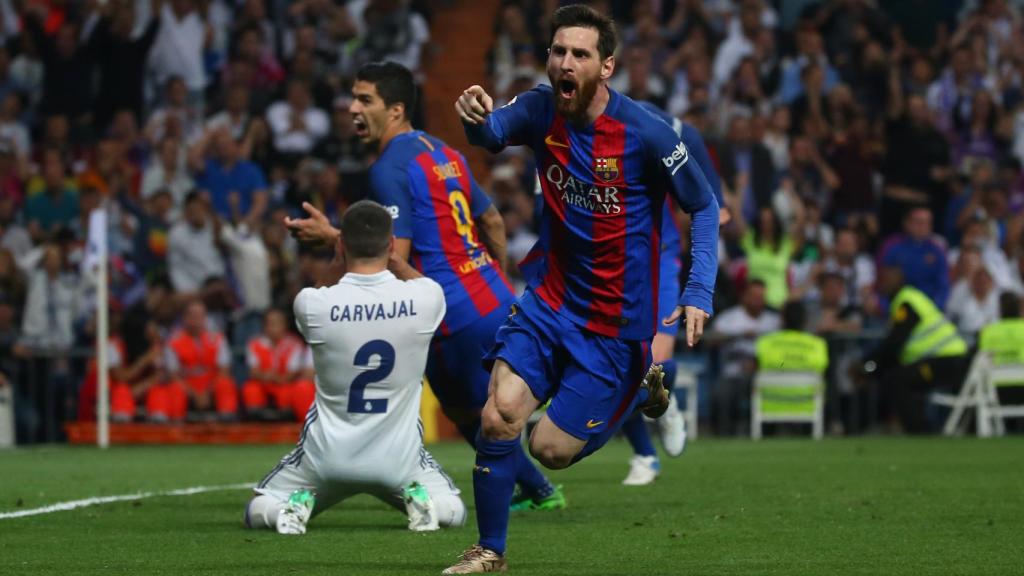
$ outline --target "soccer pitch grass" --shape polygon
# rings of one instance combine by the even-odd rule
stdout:
[[[858,438],[817,442],[793,439],[761,441],[699,440],[678,460],[663,459],[663,475],[653,487],[627,488],[619,485],[627,470],[628,447],[618,440],[574,468],[550,475],[565,486],[570,505],[565,511],[514,513],[510,531],[509,570],[520,575],[672,575],[1021,574],[1024,570],[1024,439],[975,440]],[[241,521],[248,490],[233,490],[114,503],[22,518],[0,519],[0,574],[231,574],[436,575],[476,538],[472,512],[471,451],[461,443],[432,446],[432,451],[463,490],[472,515],[464,528],[425,534],[408,533],[403,515],[366,496],[350,500],[314,519],[303,538],[243,529]],[[23,510],[75,499],[258,480],[289,448],[285,446],[235,447],[120,447],[101,452],[93,448],[49,447],[0,452],[0,512]]]

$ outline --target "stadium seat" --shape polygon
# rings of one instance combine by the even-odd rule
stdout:
[[[824,430],[824,417],[823,380],[820,374],[813,372],[759,371],[755,376],[752,388],[751,419],[751,434],[753,439],[758,440],[762,438],[762,428],[764,423],[808,423],[812,425],[812,434],[814,439],[822,439]]]
[[[965,417],[969,410],[976,410],[984,403],[983,386],[984,373],[988,363],[987,354],[979,353],[974,357],[964,382],[959,392],[955,394],[940,392],[934,392],[929,396],[929,400],[932,404],[952,408],[943,426],[943,436],[959,436],[963,434],[968,421]],[[978,434],[981,435],[983,426],[979,417]]]
[[[977,421],[976,431],[979,437],[1001,436],[1005,434],[1005,418],[1024,418],[1024,405],[1000,405],[998,392],[999,388],[1024,387],[1024,365],[1018,364],[994,365],[990,354],[980,351],[975,357],[961,390],[956,395],[936,393],[931,396],[931,402],[938,405],[949,406],[952,410],[944,425],[943,434],[947,436],[962,435],[967,422],[966,418],[968,410],[975,409]]]

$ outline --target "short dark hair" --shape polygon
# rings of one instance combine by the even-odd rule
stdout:
[[[549,44],[553,42],[555,35],[559,29],[566,27],[578,27],[594,29],[598,32],[598,39],[597,46],[599,54],[602,60],[614,55],[618,41],[614,21],[609,17],[602,14],[590,7],[582,4],[574,4],[559,8],[554,12],[551,23],[551,36]]]
[[[1020,297],[1016,294],[1005,290],[1000,296],[999,300],[1000,314],[1000,319],[1006,319],[1019,318],[1021,305]]]
[[[362,65],[357,71],[355,79],[373,84],[385,105],[389,107],[394,104],[399,103],[404,106],[404,119],[411,120],[417,97],[415,81],[410,70],[402,65],[394,62],[372,62]]]
[[[383,206],[370,200],[360,200],[349,207],[342,216],[341,227],[343,234],[344,245],[347,256],[356,259],[375,259],[387,256],[392,232],[392,216]]]
[[[806,321],[806,312],[802,303],[798,301],[786,302],[782,310],[782,327],[786,330],[795,330],[799,331],[804,329]]]

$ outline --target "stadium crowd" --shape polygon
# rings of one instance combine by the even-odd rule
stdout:
[[[79,399],[79,416],[89,418],[95,372],[66,356],[72,348],[88,346],[95,330],[88,274],[80,274],[92,208],[108,206],[114,370],[114,417],[182,420],[188,405],[226,417],[301,417],[310,400],[310,362],[288,327],[292,298],[327,262],[290,239],[282,218],[300,214],[303,201],[318,207],[335,223],[345,207],[365,195],[368,154],[361,146],[348,111],[352,74],[365,61],[400,61],[425,82],[421,62],[430,55],[429,9],[409,0],[50,0],[0,1],[0,384],[21,381],[23,397],[41,397],[27,387],[45,385],[56,398]],[[906,282],[924,292],[969,340],[999,316],[1001,293],[1024,293],[1024,2],[1004,0],[785,0],[594,1],[616,17],[623,42],[611,87],[635,99],[650,101],[701,130],[720,174],[732,221],[723,228],[715,317],[700,357],[712,379],[712,426],[721,434],[742,431],[758,336],[780,329],[783,306],[798,301],[806,313],[805,330],[829,337],[831,361],[829,377],[835,429],[859,430],[866,412],[861,364],[865,335],[884,335],[890,301],[875,286],[881,268],[899,267]],[[544,81],[549,19],[559,1],[504,1],[488,59],[492,91],[502,103]],[[512,148],[493,159],[485,186],[505,218],[511,259],[521,259],[535,241],[532,155]],[[21,438],[48,438],[73,407],[20,401]],[[420,109],[413,121],[430,128]]]

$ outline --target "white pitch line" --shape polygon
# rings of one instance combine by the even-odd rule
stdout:
[[[237,484],[206,486],[198,486],[171,490],[96,497],[57,503],[37,508],[7,512],[0,512],[0,520],[17,518],[51,513],[122,501],[129,501],[162,496],[185,496],[209,492],[253,488],[253,483],[237,483]]]

